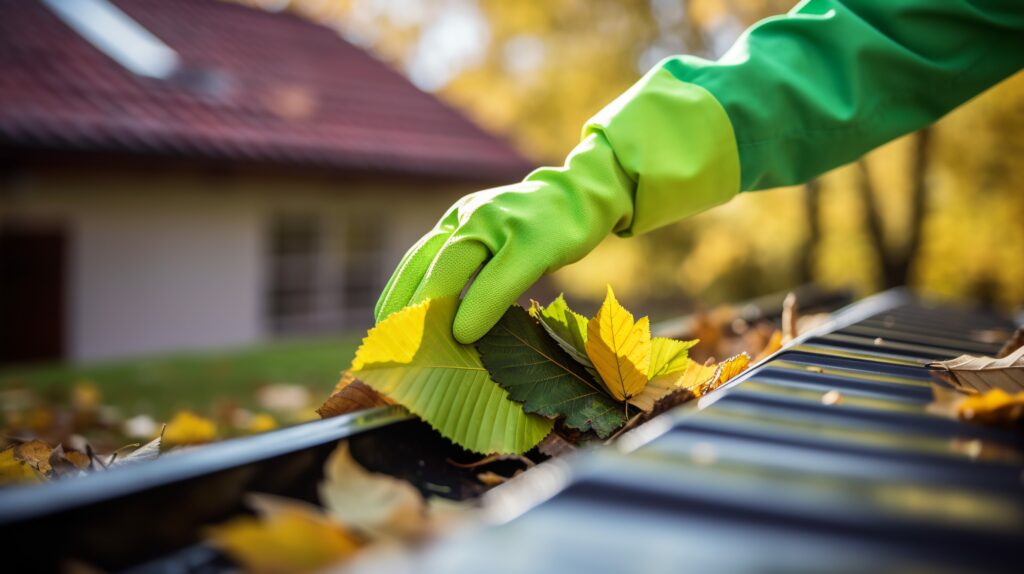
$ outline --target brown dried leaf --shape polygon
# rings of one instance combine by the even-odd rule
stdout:
[[[53,476],[56,477],[76,476],[85,470],[89,468],[89,458],[85,455],[76,451],[65,451],[63,445],[59,444],[52,450],[48,461],[51,467]],[[70,454],[77,454],[82,456],[77,458],[80,464],[84,458],[84,467],[80,467],[67,456]]]
[[[50,474],[52,469],[49,461],[51,453],[53,449],[46,443],[40,440],[33,440],[17,445],[14,449],[14,454],[15,458],[27,464],[46,477]]]
[[[966,354],[951,360],[932,363],[928,367],[943,369],[951,374],[957,389],[966,393],[986,392],[997,388],[1010,393],[1024,391],[1024,347],[1022,347],[1003,358],[979,357]]]
[[[538,451],[547,456],[554,457],[565,455],[576,451],[577,447],[556,432],[553,431],[537,445]]]
[[[341,388],[337,390],[315,411],[323,418],[327,418],[376,407],[394,405],[395,402],[382,395],[369,386],[355,378],[347,380],[343,377],[342,381],[337,385]]]
[[[80,470],[88,470],[90,466],[91,461],[88,455],[76,450],[67,450],[63,452],[64,458],[73,465]]]

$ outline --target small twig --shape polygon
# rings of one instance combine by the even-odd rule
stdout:
[[[537,465],[533,460],[521,455],[513,455],[491,454],[477,461],[469,463],[459,463],[449,458],[446,462],[458,468],[470,469],[476,468],[498,462],[507,461],[517,461],[523,463],[529,468]]]

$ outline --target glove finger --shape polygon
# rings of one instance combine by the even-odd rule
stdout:
[[[378,323],[394,312],[403,308],[408,304],[437,253],[450,237],[450,231],[434,231],[424,236],[414,245],[407,252],[386,285],[375,307],[374,314]]]
[[[416,304],[426,299],[444,297],[458,297],[475,273],[491,254],[486,245],[474,240],[451,241],[441,248],[410,300],[410,304]]]
[[[544,269],[532,262],[507,250],[503,250],[487,262],[469,288],[457,312],[453,326],[453,334],[458,341],[467,344],[475,342],[488,332],[519,297],[543,275]]]

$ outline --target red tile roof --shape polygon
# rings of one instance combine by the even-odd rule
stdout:
[[[331,30],[286,13],[270,13],[216,0],[112,0],[126,13],[180,54],[184,71],[167,81],[136,76],[92,46],[38,1],[0,0],[0,150],[91,152],[327,168],[335,170],[501,181],[519,178],[530,168],[527,162],[509,147]]]

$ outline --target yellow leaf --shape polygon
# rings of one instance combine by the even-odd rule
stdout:
[[[79,381],[72,386],[70,401],[73,407],[76,411],[85,412],[95,411],[100,407],[102,399],[100,391],[96,384],[91,381]]]
[[[163,442],[168,445],[189,445],[200,444],[212,441],[217,437],[217,431],[215,423],[209,419],[197,415],[189,411],[178,411],[166,426],[163,436]]]
[[[42,482],[42,477],[25,462],[17,459],[13,448],[9,448],[0,452],[0,485],[20,484]]]
[[[752,361],[755,363],[759,362],[782,348],[783,335],[782,331],[775,329],[772,333],[766,345],[757,355]]]
[[[720,365],[703,365],[689,359],[685,370],[671,373],[652,378],[641,394],[633,398],[628,402],[646,412],[650,412],[661,399],[678,390],[689,390],[699,397],[702,388],[709,386],[720,377],[722,369]]]
[[[315,571],[336,563],[350,556],[358,550],[359,545],[356,539],[342,527],[316,511],[315,507],[278,498],[274,503],[259,505],[260,517],[239,517],[207,530],[207,536],[211,543],[242,564],[247,572],[274,574]]]
[[[370,538],[396,538],[406,540],[414,540],[426,534],[428,525],[425,502],[419,491],[408,482],[388,475],[368,471],[351,456],[348,444],[344,442],[339,444],[324,466],[325,479],[319,486],[320,499],[331,516]]]
[[[609,392],[616,400],[625,401],[640,394],[647,384],[651,353],[651,340],[648,317],[644,317],[634,322],[633,316],[619,304],[609,285],[604,303],[588,324],[588,336],[585,349]]]
[[[751,360],[749,355],[744,352],[722,362],[722,371],[717,382],[722,385],[736,376],[745,370],[749,365]]]
[[[1011,394],[997,388],[987,392],[968,396],[956,406],[956,415],[963,419],[995,424],[1016,422],[1024,419],[1024,391]]]
[[[689,364],[688,351],[699,342],[698,340],[682,341],[660,337],[654,337],[651,343],[651,356],[648,377],[652,379],[658,376],[685,370]]]
[[[716,383],[720,378],[722,370],[722,364],[700,364],[692,361],[691,364],[683,374],[678,385],[679,387],[691,390],[698,396],[705,394],[708,388]]]
[[[251,433],[261,433],[276,429],[278,425],[273,416],[267,413],[257,413],[249,419],[246,430]]]

